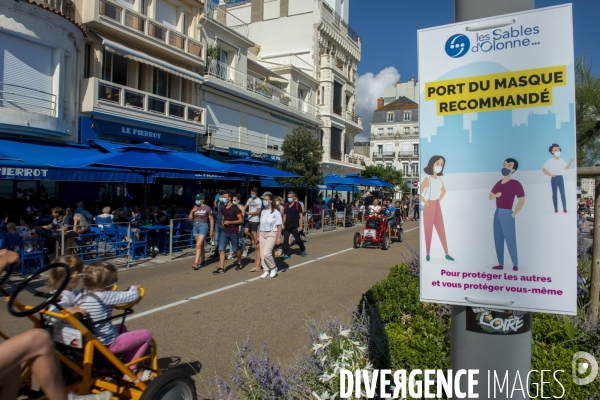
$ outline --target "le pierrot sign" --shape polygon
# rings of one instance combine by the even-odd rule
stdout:
[[[420,93],[421,153],[420,195],[421,205],[421,297],[423,301],[464,305],[483,309],[553,312],[567,314],[576,314],[576,187],[575,98],[572,16],[571,5],[553,7],[422,30],[418,32]],[[522,331],[526,323],[520,315],[486,311],[478,313],[477,328],[493,332],[504,329]]]

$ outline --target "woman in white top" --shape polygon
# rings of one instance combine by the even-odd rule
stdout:
[[[280,212],[276,212],[278,208],[272,194],[263,194],[263,204],[264,208],[260,215],[260,221],[258,235],[259,235],[260,251],[262,266],[265,271],[260,278],[275,277],[277,274],[277,269],[273,255],[273,250],[276,245],[281,245],[282,221],[282,216]]]
[[[436,155],[430,158],[428,165],[424,168],[424,172],[428,175],[423,180],[421,184],[421,189],[423,194],[422,201],[425,207],[423,212],[424,228],[427,255],[425,260],[430,261],[430,252],[432,235],[434,226],[441,242],[447,260],[454,261],[454,259],[449,255],[443,217],[440,203],[445,195],[446,190],[441,178],[445,164],[445,157]]]
[[[369,206],[369,213],[372,214],[379,214],[381,210],[381,206],[379,205],[379,201],[378,199],[374,199],[373,202],[373,204]]]
[[[561,149],[559,145],[554,143],[549,147],[549,151],[553,156],[553,158],[547,160],[542,169],[543,173],[551,177],[552,198],[554,207],[554,212],[558,213],[557,191],[560,191],[562,204],[564,213],[567,213],[566,200],[563,175],[564,171],[569,169],[574,161],[573,157],[568,164],[564,159],[560,158],[561,153]]]

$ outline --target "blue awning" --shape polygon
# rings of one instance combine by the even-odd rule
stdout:
[[[100,152],[83,145],[76,144],[60,143],[27,142],[8,140],[0,140],[0,148],[2,152],[16,158],[23,160],[22,162],[12,160],[0,160],[0,179],[21,180],[45,180],[68,181],[115,182],[142,183],[144,178],[135,173],[99,168],[86,168],[66,169],[49,167],[48,164],[56,164],[65,160],[73,160],[79,158],[89,157]]]

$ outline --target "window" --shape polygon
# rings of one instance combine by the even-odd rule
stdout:
[[[393,163],[391,162],[387,162],[386,164],[386,168],[391,168],[393,165]]]
[[[419,144],[413,144],[413,155],[418,156],[419,154]]]
[[[410,133],[410,127],[404,127],[404,133],[405,135],[409,135]]]
[[[403,175],[406,176],[408,176],[409,170],[409,164],[407,163],[403,163],[402,166]]]
[[[90,67],[91,59],[90,61],[91,53],[91,45],[89,44],[85,44],[84,61],[84,79],[89,78],[90,76]]]
[[[419,127],[414,127],[413,129],[413,133],[416,135],[420,134],[419,133]]]
[[[392,112],[388,113],[387,114],[387,122],[393,122],[394,120],[394,113]]]
[[[418,176],[418,164],[416,163],[414,163],[411,165],[412,169],[412,175],[414,176]]]
[[[298,88],[297,92],[297,96],[300,100],[304,100],[305,98],[305,94],[304,90],[303,90],[299,88]]]
[[[102,79],[108,81],[121,85],[126,86],[127,82],[128,63],[127,59],[123,57],[116,54],[111,53],[105,50],[104,52],[103,67]]]
[[[378,135],[383,135],[384,131],[384,129],[382,128],[378,128],[377,131]]]
[[[192,27],[192,16],[188,14],[183,14],[183,22],[184,20],[183,29],[183,33],[188,36],[193,37],[194,37]]]
[[[160,69],[156,68],[154,69],[153,84],[153,93],[160,96],[165,97],[170,97],[172,86],[173,75],[166,72]]]
[[[379,155],[383,154],[383,145],[378,145],[378,153]]]
[[[404,112],[404,121],[410,121],[411,115],[411,113],[409,112]]]
[[[325,87],[323,86],[321,87],[320,96],[320,104],[323,105],[325,104]]]
[[[389,135],[393,135],[393,128],[387,128],[387,134]]]
[[[155,19],[162,24],[174,29],[177,29],[177,7],[171,4],[164,0],[158,0],[156,3],[156,10]]]
[[[376,166],[379,167],[383,167],[383,164],[381,163],[376,163]]]

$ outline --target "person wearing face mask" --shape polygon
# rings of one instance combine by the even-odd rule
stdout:
[[[524,190],[520,182],[511,177],[518,168],[518,161],[512,158],[507,158],[503,163],[501,172],[504,177],[494,185],[489,195],[489,200],[495,199],[497,208],[493,220],[493,228],[495,247],[498,261],[498,265],[492,268],[496,270],[502,270],[504,267],[504,243],[506,243],[510,257],[513,263],[513,270],[518,271],[518,259],[516,233],[515,218],[525,204],[525,195]],[[517,204],[514,211],[512,209],[515,197],[517,198]]]
[[[208,236],[212,239],[214,236],[214,221],[211,207],[205,204],[205,197],[204,193],[199,193],[196,197],[194,206],[188,216],[193,225],[192,232],[196,242],[196,250],[194,262],[192,266],[195,271],[206,265],[205,264],[205,252],[204,243],[207,236]]]
[[[445,157],[438,155],[431,157],[427,166],[423,169],[426,175],[421,184],[421,188],[424,194],[422,198],[424,209],[423,215],[426,246],[426,261],[430,261],[430,253],[432,236],[434,226],[437,233],[445,253],[445,258],[450,261],[455,261],[449,254],[442,211],[440,203],[447,192],[441,178],[445,164]]]
[[[222,231],[222,210],[224,206],[228,201],[227,192],[221,190],[218,194],[218,199],[215,200],[215,204],[216,204],[214,213],[217,213],[217,218],[215,224],[215,231],[214,238],[215,250],[211,257],[214,258],[219,257],[218,245]]]
[[[248,218],[248,222],[246,226],[244,231],[245,235],[249,237],[253,246],[258,242],[258,238],[257,234],[260,221],[261,207],[262,202],[258,196],[257,197],[258,192],[257,188],[253,187],[250,191],[250,197],[247,201],[245,207],[247,214]],[[247,256],[247,251],[245,248],[242,254],[243,257]],[[258,255],[258,250],[256,250]]]
[[[275,246],[281,244],[282,220],[281,214],[277,210],[277,206],[271,193],[267,192],[263,194],[262,200],[263,209],[260,216],[259,235],[259,241],[260,245],[257,251],[259,263],[256,266],[260,268],[261,263],[265,271],[260,278],[274,278],[277,274],[277,268],[273,256],[273,250]]]
[[[289,236],[292,234],[296,242],[300,248],[302,257],[306,257],[307,253],[303,242],[300,237],[299,233],[303,228],[302,208],[297,201],[295,193],[290,191],[287,196],[287,202],[284,207],[283,214],[282,212],[284,230],[283,228],[284,241],[283,245],[284,249],[284,254],[283,258],[286,259],[290,258]]]
[[[244,236],[244,227],[246,219],[246,212],[240,201],[240,194],[236,193],[233,197],[232,203],[240,209],[242,213],[243,221],[239,228],[238,235],[239,243],[238,248],[242,253],[242,257],[247,256],[247,250],[245,244],[243,234]],[[231,260],[235,257],[231,248],[228,257],[227,255],[227,260]]]
[[[557,192],[560,191],[562,204],[564,213],[567,213],[566,198],[564,186],[563,172],[569,169],[574,161],[574,158],[571,158],[569,163],[567,164],[565,160],[560,157],[561,153],[561,149],[559,145],[554,142],[548,149],[553,156],[551,159],[547,160],[542,169],[543,173],[551,177],[552,198],[554,207],[554,212],[558,214],[558,205]]]
[[[219,238],[219,242],[218,246],[220,261],[220,267],[212,273],[216,275],[225,273],[224,263],[225,261],[225,252],[228,244],[232,251],[237,255],[237,264],[235,269],[239,270],[243,268],[242,263],[241,253],[238,249],[239,239],[239,227],[243,222],[243,217],[242,212],[238,206],[233,204],[233,197],[231,192],[227,191],[220,196],[221,201],[226,200],[226,204],[221,208],[222,220],[222,232]]]

